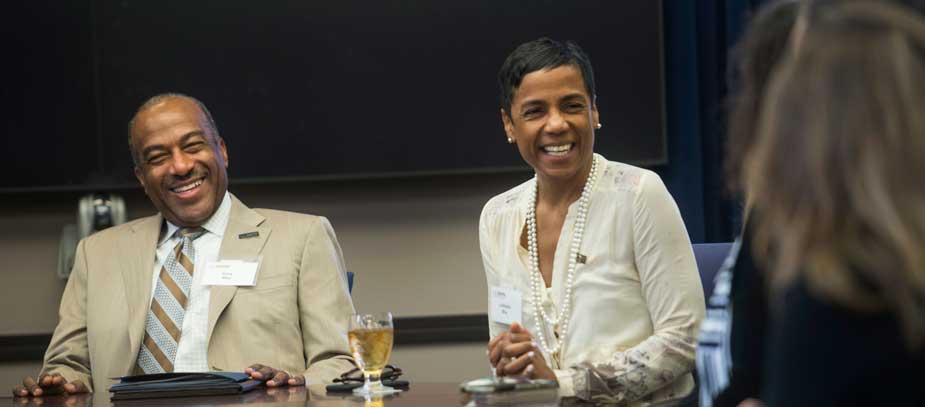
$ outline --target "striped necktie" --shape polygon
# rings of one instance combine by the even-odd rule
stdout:
[[[195,260],[193,241],[204,233],[203,228],[185,228],[177,230],[176,235],[180,240],[168,256],[160,272],[149,311],[146,318],[145,333],[137,361],[138,368],[146,374],[169,372],[173,372],[176,355],[193,276]]]

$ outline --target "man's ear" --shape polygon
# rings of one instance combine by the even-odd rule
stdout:
[[[134,174],[136,178],[142,187],[146,195],[147,195],[147,191],[146,186],[144,180],[144,176],[143,171],[137,164],[134,168]]]
[[[500,108],[501,117],[506,135],[509,140],[513,140],[512,143],[516,143],[516,141],[513,122],[504,109],[505,108]]]
[[[223,159],[225,168],[227,169],[228,167],[228,157],[227,148],[223,138],[219,137],[218,136],[217,144],[220,152]]]

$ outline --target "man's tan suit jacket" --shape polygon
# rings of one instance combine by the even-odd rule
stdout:
[[[280,211],[248,208],[233,196],[230,217],[221,245],[219,259],[262,259],[255,287],[215,286],[211,288],[208,318],[207,361],[211,370],[242,371],[253,363],[260,363],[295,374],[304,373],[308,380],[329,381],[354,366],[349,355],[347,333],[349,316],[354,310],[346,282],[346,271],[340,247],[330,223],[322,217]],[[94,391],[107,391],[112,378],[132,374],[145,329],[145,322],[151,296],[156,246],[163,222],[162,216],[156,215],[100,231],[81,241],[78,247],[74,266],[62,298],[58,323],[45,356],[43,373],[61,373],[68,381],[81,380]]]

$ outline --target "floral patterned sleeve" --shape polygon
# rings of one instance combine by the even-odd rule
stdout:
[[[638,400],[645,401],[656,391],[670,384],[694,368],[697,330],[705,312],[703,292],[691,245],[678,209],[661,180],[655,174],[643,178],[635,197],[633,227],[635,259],[644,297],[653,325],[653,334],[633,347],[613,353],[608,359],[584,363],[556,372],[562,395],[596,402],[627,403]],[[686,394],[670,394],[666,397],[679,398]]]
[[[586,363],[569,369],[556,371],[560,384],[564,391],[569,391],[566,387],[570,386],[575,397],[580,399],[596,402],[619,403],[643,400],[654,391],[673,382],[681,375],[692,371],[696,338],[692,333],[682,338],[663,338],[654,336],[634,348],[616,354],[608,361],[594,364]],[[685,396],[680,393],[677,397]]]

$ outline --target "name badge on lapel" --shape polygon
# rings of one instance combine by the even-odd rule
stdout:
[[[522,295],[520,291],[513,288],[495,287],[491,287],[490,292],[490,316],[492,321],[495,322],[509,325],[515,322],[522,322]]]
[[[255,286],[260,265],[260,258],[256,259],[222,259],[215,261],[206,262],[205,273],[203,277],[202,284],[208,286]]]

